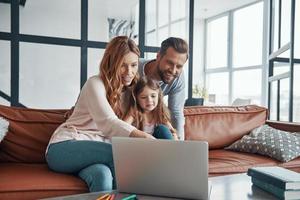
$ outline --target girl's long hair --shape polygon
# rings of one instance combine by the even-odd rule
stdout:
[[[163,96],[162,92],[158,83],[152,80],[145,77],[142,77],[136,84],[132,92],[132,94],[130,98],[129,110],[128,115],[130,115],[134,117],[135,121],[134,123],[139,130],[143,130],[144,124],[143,114],[144,112],[140,105],[139,104],[137,99],[139,94],[143,91],[146,86],[147,86],[152,89],[158,91],[158,104],[156,108],[152,111],[153,117],[155,121],[155,124],[162,124],[166,125],[171,122],[170,121],[170,114],[168,109],[164,103],[163,100]]]
[[[120,118],[124,115],[121,106],[121,95],[123,88],[121,77],[121,69],[124,59],[125,55],[131,52],[135,53],[136,55],[140,56],[140,52],[137,46],[134,41],[126,36],[119,36],[112,39],[108,44],[105,51],[104,55],[100,64],[100,77],[104,84],[106,91],[106,97],[109,103],[117,116]],[[138,72],[134,79],[130,85],[135,85],[138,79]]]

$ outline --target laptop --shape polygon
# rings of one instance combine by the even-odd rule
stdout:
[[[159,196],[171,197],[189,199],[209,199],[208,173],[208,146],[207,142],[201,141],[184,141],[162,140],[156,140],[137,138],[113,137],[112,140],[113,158],[114,162],[117,186],[117,190],[120,192]]]

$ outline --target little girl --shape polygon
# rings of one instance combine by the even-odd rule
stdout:
[[[130,99],[129,107],[128,111],[123,120],[137,127],[138,129],[150,134],[159,139],[173,139],[178,140],[178,135],[177,137],[176,131],[172,126],[170,122],[170,116],[168,108],[164,105],[162,92],[158,83],[150,79],[143,77],[137,83],[132,92]]]

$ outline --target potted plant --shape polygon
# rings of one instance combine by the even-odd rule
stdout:
[[[192,106],[203,105],[204,101],[204,100],[208,98],[208,94],[207,89],[199,84],[195,84],[193,87],[192,92],[193,95],[192,98],[187,99],[185,103],[185,106]]]

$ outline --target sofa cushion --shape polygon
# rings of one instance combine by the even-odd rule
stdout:
[[[268,156],[283,162],[287,162],[300,156],[300,134],[287,132],[273,128],[267,125],[263,125],[251,131],[249,135],[245,135],[239,140],[235,142],[225,149],[243,152],[255,153]]]
[[[80,179],[72,175],[62,174],[53,172],[49,170],[46,164],[32,164],[10,163],[0,163],[0,199],[37,199],[56,196],[62,196],[71,194],[75,194],[88,192],[88,189],[85,183]]]
[[[9,122],[2,117],[0,117],[0,144],[1,142],[6,135],[8,131]]]
[[[33,109],[23,108],[9,107],[0,105],[0,116],[4,118],[9,121],[9,129],[7,134],[3,141],[0,144],[0,162],[12,162],[35,163],[41,163],[45,162],[45,150],[48,144],[50,138],[55,129],[62,123],[66,120],[64,116],[66,110],[51,110]]]
[[[259,155],[255,154],[248,153],[236,152],[225,150],[217,149],[219,150],[209,150],[209,176],[216,176],[227,175],[237,173],[243,173],[247,172],[248,168],[256,166],[280,166],[300,173],[300,167],[299,169],[300,162],[300,158],[295,159],[289,162],[285,163],[280,162],[274,159]]]
[[[185,140],[203,140],[208,142],[210,149],[222,148],[229,145],[235,141],[239,139],[244,135],[247,134],[253,129],[262,125],[266,122],[267,116],[267,110],[266,108],[253,105],[246,106],[239,106],[235,107],[231,106],[213,106],[215,107],[202,106],[186,107],[184,111],[185,117]]]

